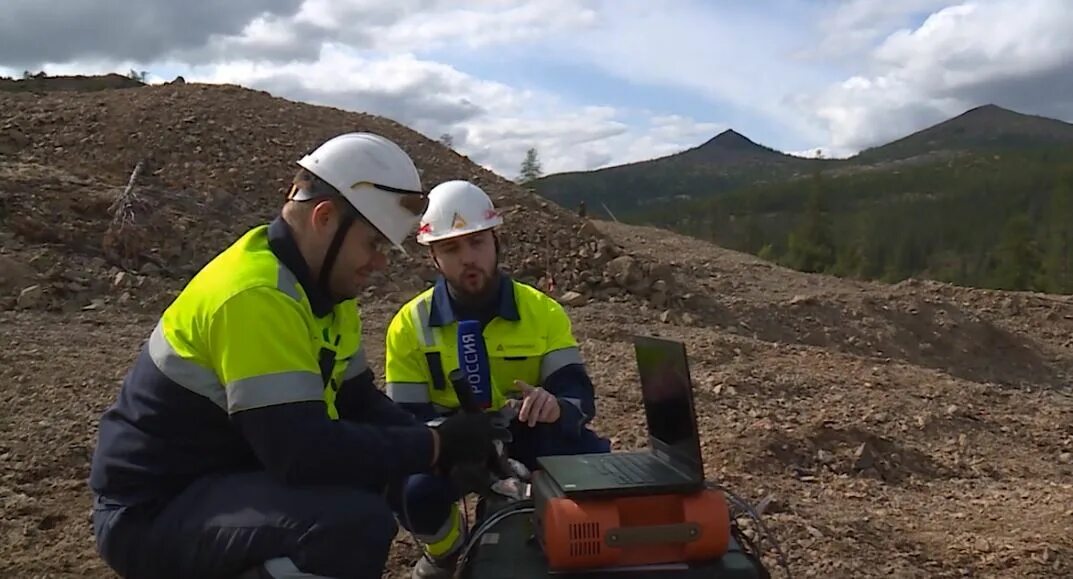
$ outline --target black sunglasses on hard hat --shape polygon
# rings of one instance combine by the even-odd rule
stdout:
[[[400,196],[399,205],[413,215],[418,216],[422,215],[427,208],[429,203],[428,194],[425,192],[398,188],[367,181],[359,181],[352,184],[349,188],[354,189],[362,185],[368,185],[380,190],[396,194]]]
[[[427,208],[429,202],[427,193],[423,192],[399,188],[368,181],[361,181],[353,183],[349,188],[354,189],[362,185],[368,185],[379,190],[399,195],[399,206],[414,216],[421,216]],[[301,189],[297,184],[293,184],[287,198],[296,201],[306,201],[319,198],[334,197],[342,197],[341,193],[333,186],[318,178],[305,182],[310,186]]]

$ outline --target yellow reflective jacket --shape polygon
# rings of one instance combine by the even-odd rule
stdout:
[[[432,437],[427,429],[375,388],[362,345],[360,316],[355,300],[332,303],[314,283],[285,221],[281,220],[252,229],[208,263],[165,310],[122,387],[117,401],[102,417],[91,473],[91,486],[100,494],[131,503],[170,495],[204,474],[263,468],[287,482],[361,485],[376,489],[399,476],[427,469],[432,458]]]
[[[546,388],[562,401],[564,428],[575,433],[596,415],[593,388],[585,368],[569,317],[558,302],[531,286],[502,275],[493,314],[482,327],[489,360],[492,385],[492,411],[499,411],[508,399],[521,397],[514,384],[515,379]],[[459,402],[447,378],[453,370],[459,368],[457,341],[458,324],[445,281],[441,278],[435,285],[416,296],[398,310],[389,325],[386,338],[385,380],[389,397],[412,411],[421,418],[427,419],[429,411],[442,415],[457,411]]]

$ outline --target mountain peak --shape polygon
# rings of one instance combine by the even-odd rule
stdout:
[[[962,119],[966,118],[971,119],[985,117],[983,118],[996,117],[1022,117],[1027,116],[1012,110],[993,104],[983,104],[969,109],[950,120],[961,118]]]
[[[860,160],[870,162],[914,157],[938,151],[970,151],[1004,147],[1034,146],[1043,143],[1073,143],[1073,125],[1056,119],[1014,111],[994,104],[984,104],[967,110],[954,117],[877,148],[865,150],[856,157]]]
[[[745,158],[767,162],[776,160],[780,162],[788,160],[792,162],[796,161],[783,153],[759,144],[733,129],[726,129],[699,146],[676,155],[678,157],[686,157],[695,160],[701,159],[705,162],[717,161],[722,162],[737,162],[733,159],[741,160]]]
[[[702,148],[710,146],[718,146],[724,148],[740,148],[744,146],[758,146],[746,137],[733,129],[726,129],[697,148]]]
[[[997,111],[1010,112],[1014,112],[1009,110],[992,103],[986,104],[971,108],[966,111],[966,113],[979,112]]]

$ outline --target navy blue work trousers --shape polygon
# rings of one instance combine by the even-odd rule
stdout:
[[[406,478],[401,487],[390,488],[389,500],[394,511],[400,514],[399,520],[403,528],[417,535],[431,535],[436,533],[449,518],[451,505],[461,497],[447,477],[431,474],[416,474]],[[513,420],[510,427],[513,441],[507,447],[508,455],[523,464],[531,471],[537,468],[536,459],[541,456],[569,455],[610,452],[610,442],[587,428],[582,429],[579,436],[568,436],[555,424],[538,423],[533,428]]]
[[[112,569],[125,578],[234,578],[269,559],[288,558],[303,572],[338,578],[381,578],[392,541],[398,530],[396,519],[384,497],[367,491],[338,487],[294,487],[281,484],[263,472],[211,475],[198,480],[161,508],[125,507],[99,497],[95,501],[93,523],[99,555]]]

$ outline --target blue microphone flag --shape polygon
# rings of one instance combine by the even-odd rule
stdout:
[[[461,320],[458,327],[457,342],[459,361],[465,381],[472,393],[477,406],[484,410],[490,408],[492,399],[491,392],[490,364],[480,322],[476,320]]]

